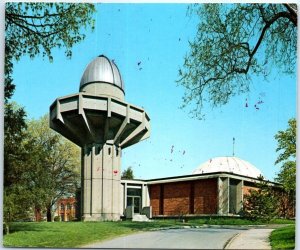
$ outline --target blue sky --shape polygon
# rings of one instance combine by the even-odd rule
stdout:
[[[184,90],[181,86],[177,86],[178,72],[189,49],[188,41],[193,39],[196,32],[197,19],[186,15],[187,4],[98,4],[94,32],[88,32],[85,40],[74,48],[71,60],[65,58],[63,50],[53,51],[54,63],[40,57],[32,60],[25,56],[14,66],[14,80],[17,86],[13,99],[25,108],[29,118],[38,118],[49,111],[49,107],[55,98],[78,92],[81,77],[87,64],[98,55],[103,54],[114,60],[119,68],[125,83],[125,98],[127,102],[143,107],[151,118],[151,134],[150,138],[124,150],[122,160],[122,169],[132,165],[136,178],[146,179],[189,174],[200,164],[215,156],[232,156],[232,138],[235,137],[235,155],[251,163],[261,170],[265,177],[272,180],[280,166],[273,166],[278,154],[275,151],[277,143],[274,137],[278,130],[286,129],[288,119],[296,116],[296,76],[278,75],[275,67],[267,81],[261,77],[253,77],[250,93],[232,98],[228,104],[222,107],[213,109],[209,107],[205,108],[206,120],[191,119],[188,113],[189,109],[180,109]],[[264,100],[259,110],[254,109],[254,104],[260,99]],[[247,97],[248,108],[245,107]],[[170,153],[173,145],[174,151]]]

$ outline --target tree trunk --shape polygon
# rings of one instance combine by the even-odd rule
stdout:
[[[35,207],[34,212],[35,221],[37,222],[41,221],[41,209],[37,207]]]
[[[51,213],[51,207],[47,207],[47,222],[51,222],[51,216],[52,218]]]
[[[3,235],[8,235],[9,233],[9,224],[6,222],[4,222],[3,225]]]

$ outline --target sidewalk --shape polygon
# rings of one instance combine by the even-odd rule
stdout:
[[[232,238],[226,246],[225,249],[271,249],[271,247],[269,241],[269,237],[270,233],[275,229],[257,228],[255,229],[250,229],[237,234],[237,235]]]

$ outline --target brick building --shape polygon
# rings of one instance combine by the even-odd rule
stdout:
[[[177,216],[184,215],[189,216],[212,215],[235,215],[239,214],[242,208],[242,203],[244,195],[248,193],[250,189],[255,188],[255,183],[259,180],[257,179],[262,173],[257,168],[248,162],[236,157],[216,157],[202,164],[190,175],[178,176],[147,180],[121,180],[121,204],[123,204],[120,212],[124,217],[133,216],[128,213],[128,208],[134,216],[134,214],[145,214],[149,217],[158,217]],[[273,186],[277,183],[270,182]]]
[[[76,217],[76,200],[74,197],[71,197],[67,198],[62,198],[57,201],[56,206],[57,204],[57,208],[56,215],[60,217],[60,221],[71,221],[75,219]]]

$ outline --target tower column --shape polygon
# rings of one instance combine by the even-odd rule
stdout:
[[[120,159],[121,149],[115,145],[108,142],[104,144],[96,144],[96,143],[84,146],[83,150],[82,183],[83,190],[82,209],[82,219],[85,221],[95,221],[116,220],[120,219],[120,179]]]

